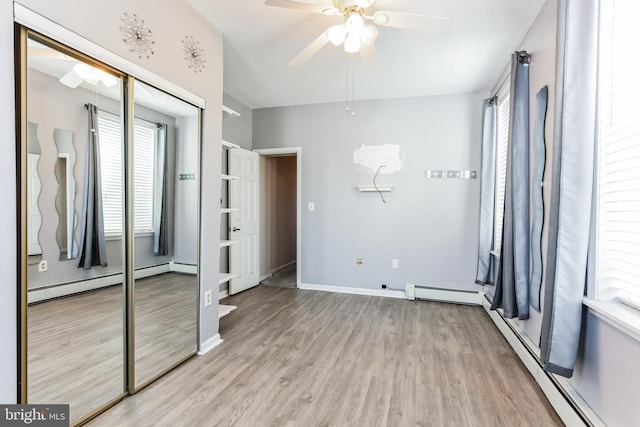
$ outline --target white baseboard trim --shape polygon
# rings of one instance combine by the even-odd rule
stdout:
[[[308,290],[312,290],[329,292],[349,294],[357,295],[374,296],[394,298],[404,299],[406,294],[402,291],[396,291],[388,289],[384,290],[382,289],[378,290],[359,288],[335,286],[323,285],[307,284],[301,283],[298,289]]]
[[[271,273],[267,273],[269,274],[266,274],[259,278],[258,283],[259,281],[259,283],[272,277],[274,275]]]
[[[483,295],[481,304],[491,319],[521,360],[538,384],[550,403],[567,427],[583,427],[588,425],[597,427],[605,427],[605,425],[588,406],[566,379],[544,371],[536,355],[537,349],[525,335],[515,332],[516,326],[512,321],[503,317],[499,312],[490,310],[490,303]],[[579,411],[589,420],[588,424],[583,419],[578,412]],[[571,404],[567,399],[572,400]]]
[[[429,287],[417,284],[407,284],[406,287],[407,299],[419,299],[451,303],[481,306],[484,293],[481,292]]]
[[[123,283],[122,274],[114,274],[110,275],[71,283],[36,289],[28,290],[28,303],[40,302],[54,298],[62,297],[115,285]],[[163,265],[154,266],[140,269],[135,271],[134,276],[137,279],[148,277],[169,272],[170,272],[170,264],[161,264]]]
[[[220,336],[220,334],[216,334],[216,335],[212,337],[200,345],[200,348],[197,354],[201,356],[207,353],[222,343],[223,341]]]
[[[171,261],[169,263],[170,271],[173,272],[187,274],[196,275],[197,273],[197,266],[192,264],[188,264],[178,263]]]
[[[219,291],[219,300],[220,300],[229,296],[229,292],[228,288],[221,291]]]
[[[273,275],[280,271],[289,267],[297,263],[297,260],[294,260],[289,262],[274,268],[272,268],[271,273]]]

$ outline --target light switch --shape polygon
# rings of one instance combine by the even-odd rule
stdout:
[[[314,212],[315,210],[315,203],[313,202],[309,202],[308,205],[308,211],[310,212]]]

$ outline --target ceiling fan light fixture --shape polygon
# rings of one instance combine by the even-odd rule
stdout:
[[[366,8],[370,7],[374,4],[375,0],[355,0],[355,4],[360,8]]]
[[[378,12],[373,16],[374,23],[378,25],[384,26],[388,24],[390,19],[388,15],[384,13]]]
[[[348,33],[351,34],[357,35],[359,36],[364,26],[364,21],[361,15],[357,13],[352,13],[347,19],[345,26]]]
[[[322,13],[326,15],[339,15],[340,13],[339,9],[335,7],[330,7],[332,8],[326,8],[322,10]]]
[[[361,42],[367,45],[370,45],[374,43],[378,37],[379,33],[376,27],[372,25],[365,25],[361,33]]]
[[[356,35],[352,33],[349,33],[344,42],[344,49],[346,53],[355,53],[359,52],[361,46],[361,42],[360,38]]]
[[[336,25],[329,28],[326,32],[326,34],[330,41],[334,46],[338,46],[342,44],[345,40],[347,36],[347,31],[344,25],[340,24],[341,25]]]

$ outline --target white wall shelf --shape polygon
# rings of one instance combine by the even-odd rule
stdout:
[[[377,190],[375,185],[357,185],[357,189],[361,192],[375,192],[379,191],[382,192],[388,192],[392,191],[393,187],[393,185],[377,185]]]
[[[222,141],[222,146],[225,148],[231,149],[235,149],[240,148],[240,146],[236,144],[223,140]]]
[[[236,277],[237,277],[237,275],[229,273],[220,273],[219,278],[219,284],[222,284]]]
[[[221,208],[220,211],[223,214],[234,212],[238,211],[240,209],[236,208]]]
[[[220,248],[228,247],[234,244],[238,243],[238,241],[230,240],[221,240],[220,243]]]
[[[227,315],[237,308],[237,306],[219,304],[218,309],[218,317],[219,319]]]
[[[221,179],[224,180],[235,180],[239,179],[238,177],[230,175],[222,174],[221,175]]]
[[[235,118],[240,117],[240,114],[232,109],[228,107],[223,105],[222,108],[223,119],[224,118]]]

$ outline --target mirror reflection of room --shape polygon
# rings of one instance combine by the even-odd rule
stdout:
[[[145,384],[195,353],[197,336],[198,254],[197,247],[199,182],[199,109],[150,86],[135,81],[135,98],[131,169],[126,169],[125,158],[123,78],[99,65],[79,60],[72,54],[34,37],[27,42],[27,109],[28,131],[27,237],[29,242],[27,276],[28,302],[28,402],[70,403],[71,421],[77,422],[108,403]],[[132,215],[133,237],[129,242],[125,235],[125,184],[127,175],[133,180]],[[125,321],[125,295],[129,285],[135,299],[133,323],[128,326]],[[126,285],[127,245],[132,252],[135,281]],[[134,332],[133,349],[124,346],[127,327]],[[133,364],[134,384],[127,387],[127,363]]]

